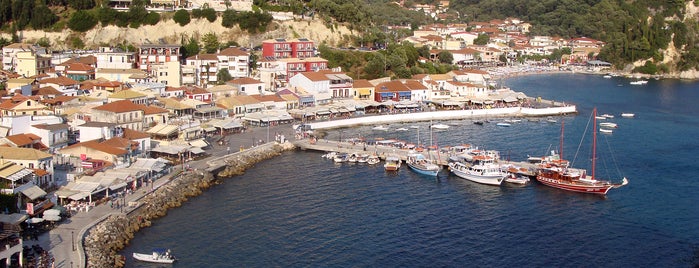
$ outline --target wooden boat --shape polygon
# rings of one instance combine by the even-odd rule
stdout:
[[[621,183],[615,184],[608,181],[597,180],[595,176],[596,164],[596,139],[597,133],[596,131],[597,123],[595,118],[592,126],[593,126],[592,158],[591,175],[587,174],[586,170],[571,168],[564,166],[549,165],[542,169],[536,177],[537,181],[547,186],[574,192],[587,193],[593,194],[606,195],[609,190],[613,188],[618,188],[628,184],[628,180],[624,177]],[[563,134],[563,123],[561,129],[561,145]],[[593,119],[596,115],[596,107],[593,111]]]
[[[150,254],[137,253],[133,253],[133,257],[137,260],[146,262],[159,263],[165,263],[167,264],[172,263],[177,259],[171,255],[169,249],[153,249],[153,252]]]
[[[422,154],[415,152],[410,152],[407,156],[406,164],[413,170],[418,173],[429,176],[437,176],[437,175],[441,169],[441,167],[430,160],[426,158]]]
[[[386,171],[398,171],[401,166],[401,159],[396,155],[388,155],[385,160],[385,162],[384,167]]]

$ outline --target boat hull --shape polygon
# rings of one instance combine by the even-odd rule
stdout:
[[[407,163],[410,169],[420,174],[430,176],[437,176],[440,170],[438,166],[434,166],[437,168],[428,168],[416,165],[411,163]]]
[[[467,169],[454,168],[454,166],[451,166],[451,172],[457,176],[464,179],[472,181],[478,183],[489,185],[494,185],[498,186],[502,184],[507,174],[503,173],[494,174],[490,175],[486,174],[482,175]]]
[[[168,264],[172,263],[176,260],[175,259],[161,258],[154,259],[152,254],[133,253],[134,260],[135,259],[141,261],[155,263],[163,263]]]
[[[547,177],[539,174],[536,178],[541,183],[547,186],[569,191],[583,193],[591,194],[606,195],[609,190],[614,186],[610,184],[592,185],[588,185],[580,183],[574,183],[563,180],[552,178]]]

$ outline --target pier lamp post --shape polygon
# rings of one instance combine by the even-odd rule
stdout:
[[[76,249],[75,244],[74,231],[71,231],[71,235],[72,249],[74,252]]]

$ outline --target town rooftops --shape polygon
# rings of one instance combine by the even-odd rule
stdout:
[[[143,107],[142,105],[135,104],[132,102],[128,100],[119,100],[121,101],[117,101],[109,103],[99,106],[93,108],[94,110],[109,111],[107,112],[120,113],[137,111],[141,111]]]
[[[243,77],[241,78],[237,78],[229,81],[228,83],[239,85],[252,84],[258,84],[263,83],[262,81],[255,79],[247,77]]]
[[[61,130],[70,128],[68,124],[41,124],[39,125],[33,125],[33,127],[46,130],[53,131]]]
[[[372,85],[368,80],[362,79],[358,79],[360,80],[354,80],[353,83],[353,88],[365,88],[374,87],[373,83]]]
[[[169,111],[166,109],[155,106],[144,106],[143,109],[142,109],[145,115],[160,114],[164,113],[168,113]]]
[[[150,135],[147,133],[134,130],[128,128],[124,128],[123,131],[123,136],[121,137],[131,140],[135,140],[139,139],[150,138]]]
[[[240,49],[241,48],[234,47],[231,47],[224,49],[219,52],[219,55],[230,56],[247,56],[249,53]]]
[[[79,84],[79,82],[70,78],[64,76],[60,76],[60,77],[49,78],[45,78],[39,81],[41,85],[42,84],[46,84],[51,83],[64,86],[75,85]]]
[[[120,99],[124,99],[126,100],[130,99],[134,99],[146,97],[146,95],[132,90],[123,90],[116,93],[109,95],[108,98]]]
[[[0,157],[5,159],[24,160],[37,160],[49,158],[53,157],[52,155],[42,151],[36,149],[30,148],[5,147],[0,146]]]
[[[98,128],[105,127],[109,127],[118,125],[115,123],[100,122],[92,121],[90,121],[78,126],[79,127],[91,127],[95,128],[100,127]]]

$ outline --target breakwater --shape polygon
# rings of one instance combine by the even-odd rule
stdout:
[[[427,112],[407,113],[384,115],[360,117],[347,119],[318,122],[306,123],[312,130],[329,129],[362,125],[369,125],[391,123],[414,122],[436,120],[453,120],[473,118],[514,117],[533,117],[554,116],[578,113],[575,105],[566,105],[562,103],[556,103],[552,101],[547,101],[554,105],[560,105],[560,106],[541,108],[515,107],[484,109],[450,110]]]
[[[116,213],[106,217],[100,222],[91,228],[84,240],[84,247],[86,258],[86,267],[124,267],[125,257],[119,254],[120,250],[124,248],[140,229],[150,226],[152,220],[165,216],[168,210],[180,206],[190,198],[202,194],[204,190],[216,184],[218,179],[228,178],[241,174],[256,163],[276,156],[285,151],[295,149],[294,145],[288,142],[283,144],[271,143],[251,149],[214,159],[216,161],[224,164],[215,169],[199,170],[181,173],[172,177],[171,181],[141,199],[125,213]]]

